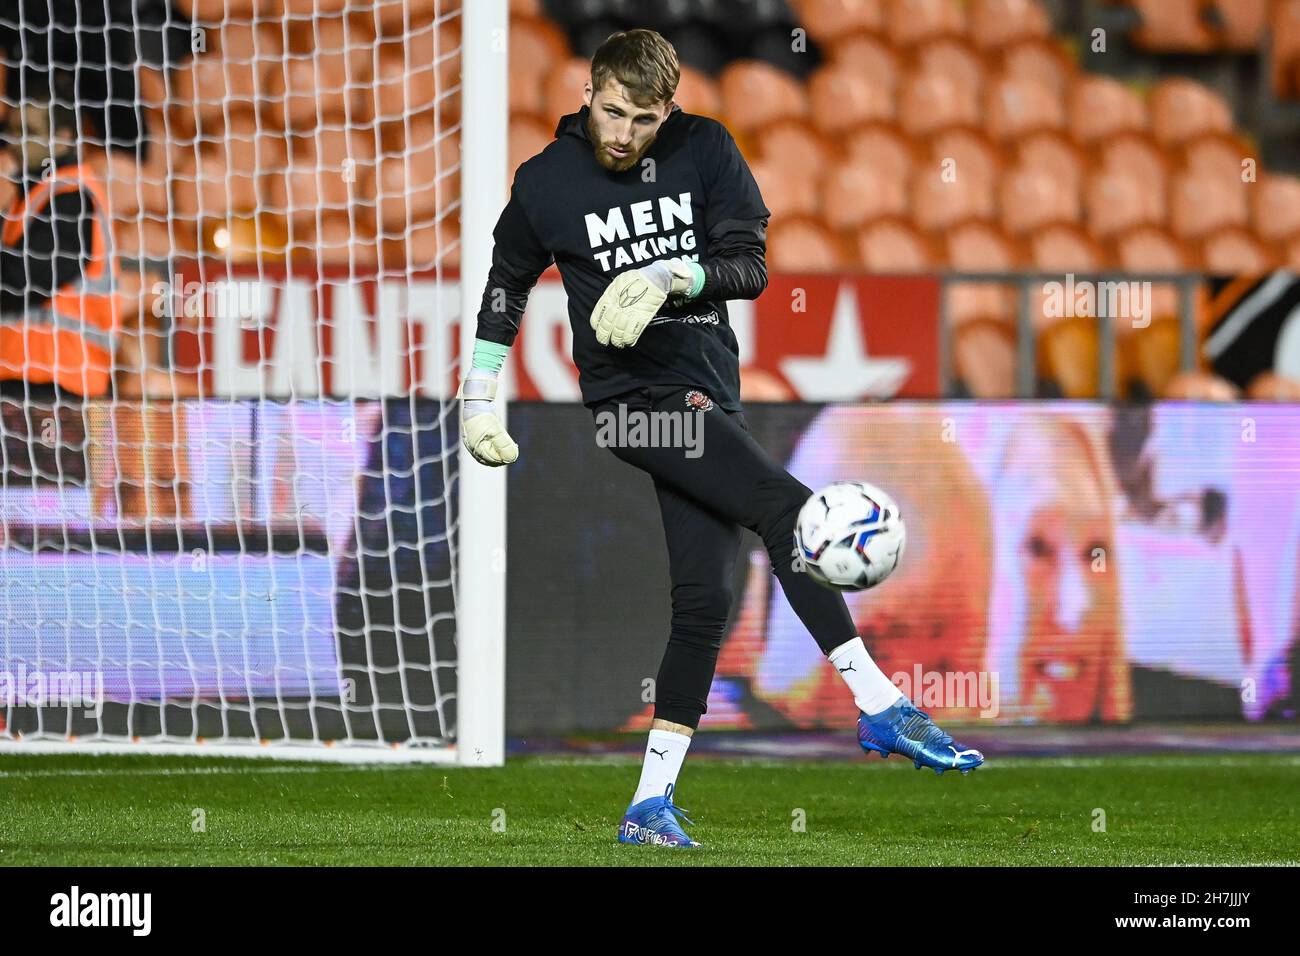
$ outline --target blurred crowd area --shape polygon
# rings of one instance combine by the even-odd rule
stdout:
[[[726,122],[749,161],[772,213],[768,265],[772,271],[911,273],[1130,273],[1249,277],[1300,266],[1300,155],[1262,143],[1239,116],[1286,115],[1300,89],[1300,0],[1139,0],[1076,3],[1030,0],[509,0],[509,170],[546,146],[560,116],[579,108],[590,54],[611,31],[630,26],[656,27],[675,43],[683,62],[680,106]],[[138,150],[81,150],[107,185],[119,255],[147,263],[209,253],[237,262],[311,261],[369,272],[458,266],[461,111],[474,108],[473,92],[460,90],[460,0],[177,0],[173,9],[193,22],[192,55],[167,70],[140,66],[134,84],[148,132]],[[991,398],[1013,395],[1018,291],[1009,283],[952,284],[946,309],[957,372],[969,394]],[[1230,399],[1243,388],[1180,363],[1178,289],[1157,281],[1141,337],[1130,322],[1115,322],[1114,358],[1123,394]],[[1091,364],[1109,343],[1088,316],[1056,320],[1034,307],[1038,375],[1072,398],[1099,394]],[[146,271],[126,269],[123,282],[142,316],[158,312]],[[1205,336],[1227,308],[1203,287],[1194,296],[1197,335]],[[1300,388],[1275,375],[1248,385],[1251,398],[1296,398]]]

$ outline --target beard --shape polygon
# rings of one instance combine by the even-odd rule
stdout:
[[[606,149],[607,144],[601,140],[599,132],[590,114],[586,122],[586,132],[592,145],[594,157],[601,166],[613,172],[621,172],[626,171],[636,165],[655,140],[654,135],[638,150],[620,159],[613,156]]]

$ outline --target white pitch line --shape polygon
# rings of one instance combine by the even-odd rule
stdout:
[[[0,779],[55,778],[67,777],[164,776],[293,774],[310,774],[349,771],[424,769],[427,765],[338,765],[318,766],[282,765],[241,767],[237,766],[132,769],[128,768],[73,769],[54,769],[23,771],[0,771]]]

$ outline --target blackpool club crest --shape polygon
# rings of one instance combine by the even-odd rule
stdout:
[[[697,411],[704,412],[711,410],[714,406],[713,400],[706,394],[699,390],[690,390],[685,394],[684,399],[687,406]]]

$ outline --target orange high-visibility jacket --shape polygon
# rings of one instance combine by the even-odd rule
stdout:
[[[34,384],[54,383],[65,389],[86,396],[102,395],[109,389],[115,340],[120,327],[119,265],[112,249],[112,237],[105,191],[91,169],[81,165],[59,168],[53,180],[40,182],[13,202],[0,239],[7,246],[16,246],[25,232],[29,218],[42,210],[59,193],[85,189],[93,196],[92,245],[80,279],[54,290],[54,295],[41,309],[28,308],[22,315],[0,315],[0,379],[21,379]]]

